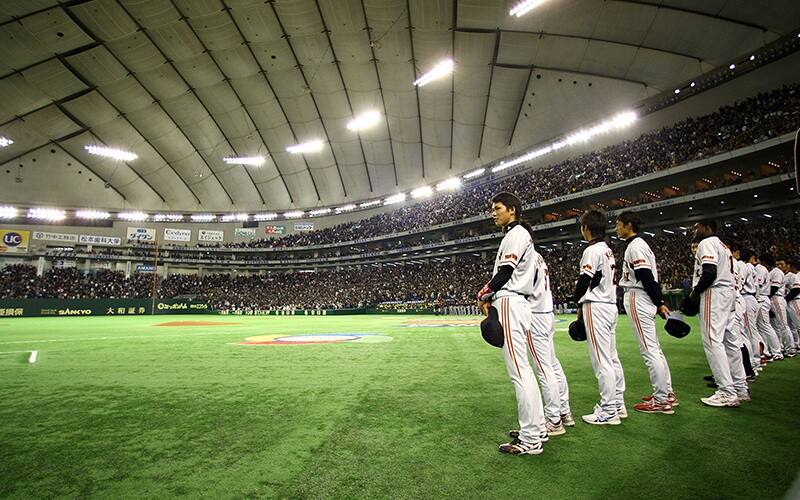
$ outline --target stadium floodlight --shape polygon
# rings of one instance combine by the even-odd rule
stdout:
[[[356,131],[372,127],[380,121],[381,115],[376,109],[360,114],[347,124],[347,128],[352,131]]]
[[[284,212],[283,216],[288,219],[301,218],[305,213],[305,212],[301,210],[296,210],[298,211],[294,211]]]
[[[729,69],[732,70],[734,70],[736,67],[736,65],[732,63],[732,64],[729,65]]]
[[[190,218],[193,222],[210,222],[216,219],[216,215],[212,214],[194,214],[190,216]]]
[[[537,7],[547,0],[523,0],[516,5],[509,11],[509,15],[520,17]]]
[[[324,144],[322,140],[316,139],[303,143],[301,143],[287,147],[286,151],[292,154],[299,154],[311,152],[315,152],[321,150]]]
[[[277,213],[263,213],[259,214],[254,214],[253,219],[255,221],[269,221],[273,220],[277,218]]]
[[[751,55],[749,59],[750,61],[754,61],[756,57],[755,55]]]
[[[464,175],[464,179],[472,179],[481,175],[485,172],[486,168],[480,168],[476,170],[475,170]]]
[[[34,208],[30,208],[28,212],[27,217],[33,219],[52,221],[60,221],[66,219],[66,211],[58,209]]]
[[[405,193],[400,193],[393,195],[386,198],[383,202],[384,205],[388,205],[402,202],[406,200],[407,196]]]
[[[86,145],[85,148],[87,152],[91,154],[110,158],[122,161],[133,161],[139,157],[134,153],[118,149],[94,145]]]
[[[650,232],[646,232],[646,231],[643,233],[651,237],[655,237],[655,233]]]
[[[432,196],[433,190],[430,186],[422,186],[411,191],[411,196],[416,199]],[[406,198],[404,194],[403,199],[398,201],[402,201]]]
[[[80,219],[95,220],[104,220],[110,218],[110,213],[105,211],[89,210],[79,210],[75,212],[75,217]]]
[[[681,90],[679,89],[675,89],[674,92],[676,94],[680,94]]]
[[[236,164],[243,165],[260,166],[264,164],[266,160],[263,156],[255,156],[251,157],[224,157],[223,160],[226,164],[230,164],[232,165]]]
[[[9,146],[15,142],[4,136],[0,136],[0,147],[5,147]]]
[[[331,212],[331,208],[319,208],[321,209],[317,209],[309,211],[309,216],[319,216],[327,214]]]
[[[339,207],[338,206],[335,210],[336,214],[348,212],[355,210],[357,208],[355,204],[350,204]]]
[[[17,217],[18,212],[16,208],[11,206],[0,206],[0,219],[12,219]]]
[[[183,220],[183,215],[179,214],[155,214],[153,217],[154,222],[162,222],[166,221],[173,222],[178,222]]]
[[[452,190],[456,190],[460,188],[462,184],[460,178],[454,177],[441,182],[436,185],[436,191]]]
[[[674,235],[675,233],[676,232],[666,229],[662,229],[662,231],[668,234],[670,234]]]
[[[382,200],[373,200],[371,201],[362,203],[358,206],[361,208],[368,208],[376,206],[382,204]]]
[[[117,214],[117,218],[119,219],[128,221],[133,222],[137,222],[144,221],[148,219],[148,214],[141,212],[125,212]]]
[[[765,213],[762,215],[767,218],[772,218],[772,215]],[[2,212],[2,210],[0,207],[0,212]]]
[[[691,82],[690,87],[692,87],[692,88],[696,86],[696,82]]]
[[[744,217],[740,217],[740,220],[744,222],[749,222],[749,219]]]
[[[241,213],[237,214],[227,214],[222,216],[221,220],[224,222],[241,221],[245,221],[249,220],[249,215],[245,213]]]
[[[452,59],[447,59],[437,64],[429,71],[413,82],[413,85],[419,87],[423,86],[435,80],[450,74],[454,71],[454,63]]]

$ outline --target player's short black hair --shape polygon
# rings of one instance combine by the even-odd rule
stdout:
[[[753,250],[749,248],[742,248],[741,252],[740,253],[740,257],[743,262],[749,262],[749,261],[754,254]]]
[[[742,248],[740,244],[736,242],[730,242],[728,245],[729,249],[732,253],[737,251],[741,252]]]
[[[759,257],[759,261],[766,266],[771,267],[775,266],[775,258],[772,254],[768,252],[763,252]]]
[[[605,235],[606,230],[608,223],[607,217],[601,210],[592,209],[585,212],[580,218],[580,223],[582,227],[586,227],[593,237],[601,237]]]
[[[638,213],[631,211],[624,211],[617,214],[616,220],[625,224],[630,224],[633,232],[638,233],[640,229],[641,219]]]
[[[697,224],[702,225],[708,228],[713,232],[711,233],[716,233],[718,228],[717,223],[715,220],[711,219],[704,219],[706,220],[701,220],[697,222]]]
[[[508,192],[500,192],[494,196],[491,200],[492,204],[496,203],[500,203],[504,205],[507,209],[515,208],[517,218],[521,218],[523,214],[522,202],[519,197],[512,193]]]

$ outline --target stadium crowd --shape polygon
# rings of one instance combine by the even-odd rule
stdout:
[[[279,238],[271,238],[223,245],[233,247],[287,247],[310,246],[356,240],[422,228],[484,213],[487,209],[486,200],[499,191],[511,191],[527,202],[545,200],[640,176],[764,141],[795,130],[800,122],[800,84],[793,84],[745,99],[701,117],[689,118],[675,124],[621,143],[540,169],[524,172],[510,178],[469,187],[461,191],[439,195],[433,199],[360,220],[314,231],[292,234]]]
[[[430,304],[469,305],[474,304],[475,294],[490,277],[493,255],[466,254],[451,258],[440,257],[414,263],[352,266],[335,270],[249,275],[221,274],[196,275],[172,274],[160,281],[158,291],[161,298],[192,295],[202,297],[219,310],[316,309],[358,308],[393,301],[422,301]],[[151,296],[152,274],[135,274],[126,280],[123,272],[104,270],[86,275],[76,268],[53,268],[37,278],[34,266],[12,265],[0,269],[0,298],[142,298]],[[800,226],[796,217],[789,219],[776,216],[767,223],[755,224],[743,221],[721,227],[720,236],[724,241],[737,242],[755,249],[757,253],[768,251],[776,255],[793,256],[800,254]],[[665,289],[688,289],[693,262],[689,234],[645,233],[657,257],[661,286]],[[568,304],[571,300],[583,245],[575,240],[555,245],[544,242],[539,248],[549,266],[555,304]],[[624,242],[612,238],[610,242],[619,261],[624,250]]]

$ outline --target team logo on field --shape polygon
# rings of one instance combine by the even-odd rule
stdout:
[[[297,345],[320,344],[351,343],[372,343],[387,342],[393,340],[392,337],[377,334],[365,333],[327,333],[323,334],[310,334],[290,335],[274,334],[249,337],[238,345]]]

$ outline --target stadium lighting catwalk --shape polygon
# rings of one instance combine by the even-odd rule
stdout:
[[[141,212],[124,212],[118,214],[117,217],[119,219],[133,222],[137,222],[144,221],[148,219],[148,214]]]
[[[413,82],[413,85],[420,87],[425,85],[435,80],[450,74],[454,71],[454,63],[452,59],[446,59],[435,66],[429,71]]]
[[[110,218],[110,213],[105,211],[89,210],[79,210],[75,212],[76,218],[88,220],[104,220]]]
[[[133,161],[139,157],[134,153],[118,149],[92,145],[86,145],[85,148],[87,152],[91,154],[110,158],[122,161]]]
[[[265,158],[262,156],[255,156],[251,157],[226,157],[222,160],[227,164],[235,164],[257,166],[262,166],[265,162]]]
[[[14,207],[8,206],[0,206],[0,219],[12,219],[17,217],[18,210]]]
[[[537,7],[547,0],[526,0],[520,2],[516,5],[509,11],[509,15],[520,17]]]

